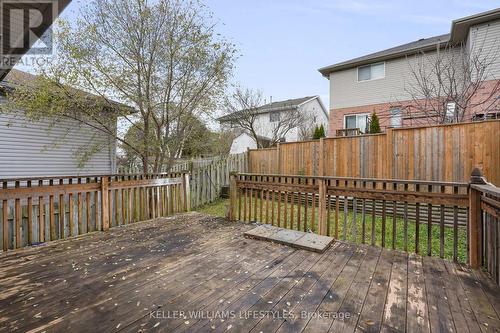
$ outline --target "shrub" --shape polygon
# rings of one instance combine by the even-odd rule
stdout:
[[[378,116],[377,115],[375,112],[373,112],[370,118],[370,124],[368,133],[372,134],[381,133],[381,130]]]
[[[318,140],[318,139],[326,137],[325,130],[323,125],[319,125],[321,126],[316,126],[314,130],[313,137],[314,140]]]

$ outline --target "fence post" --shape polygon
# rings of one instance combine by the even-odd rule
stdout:
[[[469,189],[469,224],[468,228],[469,250],[469,263],[471,267],[476,268],[480,266],[482,262],[482,246],[481,242],[482,234],[482,228],[481,197],[481,192],[476,190],[472,186]],[[471,174],[470,184],[486,184],[480,169],[474,168]]]
[[[190,180],[190,173],[184,173],[182,177],[183,181],[184,197],[184,208],[186,212],[192,211],[191,210],[191,199]]]
[[[327,234],[326,211],[326,180],[324,179],[319,179],[319,188],[318,201],[319,199],[318,208],[318,216],[319,234],[321,235],[325,235]]]
[[[108,176],[104,176],[102,177],[101,178],[101,219],[102,231],[110,230],[109,229],[109,212],[108,191],[110,177]]]
[[[235,221],[236,219],[236,214],[235,209],[237,202],[237,194],[236,179],[237,175],[235,173],[231,173],[230,176],[230,199],[228,217],[230,221]]]

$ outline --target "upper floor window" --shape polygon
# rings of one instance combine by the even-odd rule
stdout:
[[[270,122],[279,122],[280,120],[280,112],[271,112],[270,115]]]
[[[454,102],[447,102],[445,106],[446,108],[446,117],[447,121],[453,122],[455,120],[457,113],[456,103]]]
[[[380,79],[385,77],[385,63],[381,63],[371,64],[369,65],[358,67],[358,82],[371,80]]]
[[[402,112],[400,108],[394,108],[390,110],[391,114],[391,127],[397,128],[402,126]]]

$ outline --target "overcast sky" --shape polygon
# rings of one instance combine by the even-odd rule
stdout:
[[[449,32],[452,20],[495,8],[500,2],[495,0],[421,0],[415,1],[393,0],[236,0],[204,0],[220,23],[218,31],[236,43],[241,53],[241,57],[237,63],[234,80],[247,87],[262,90],[267,99],[273,95],[273,101],[319,94],[328,106],[328,82],[316,69],[338,62],[412,41]],[[75,19],[82,1],[73,0],[62,16],[71,20]]]

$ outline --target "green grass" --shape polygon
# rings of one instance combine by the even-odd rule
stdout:
[[[196,211],[206,214],[215,216],[224,217],[226,216],[226,207],[229,203],[229,199],[218,199],[210,204],[204,205],[196,209]]]
[[[353,211],[348,211],[344,237],[344,213],[340,210],[338,221],[338,239],[359,243],[363,242],[361,206],[359,204],[355,223]],[[388,203],[385,225],[385,247],[405,250],[404,220],[398,217],[393,221],[392,212],[392,206]],[[226,217],[226,207],[229,203],[227,199],[220,199],[212,203],[201,207],[196,211],[211,215]],[[294,221],[290,222],[290,204],[287,204],[287,222],[285,226],[284,213],[284,204],[282,202],[279,226],[297,230],[299,226],[297,224],[298,205],[294,205]],[[444,258],[453,259],[453,228],[444,226]],[[465,227],[459,227],[458,232],[458,259],[461,263],[466,261],[466,253],[467,235]],[[440,225],[433,224],[431,230],[431,256],[440,256]],[[419,253],[427,255],[428,247],[427,236],[428,225],[422,221],[419,225]],[[415,252],[415,243],[416,225],[412,220],[408,220],[407,235],[407,243],[406,247],[408,252]],[[383,222],[381,216],[376,216],[374,226],[375,245],[382,246]],[[372,226],[371,214],[369,212],[365,218],[365,243],[371,244]],[[330,235],[335,237],[335,213],[332,208],[328,222]],[[317,208],[315,212],[315,224],[311,227],[311,205],[307,211],[307,229],[318,230],[317,221]],[[254,218],[254,205],[252,201],[251,220],[260,220],[260,201],[257,200],[257,218]],[[300,230],[304,230],[304,206],[301,206],[301,217]],[[277,219],[278,214],[277,203],[275,203],[274,212],[275,225],[279,225]],[[262,211],[263,221],[258,221],[266,223],[266,210],[264,201]],[[272,209],[270,203],[269,212],[269,223],[271,223]],[[394,241],[392,234],[394,222],[396,231]]]

